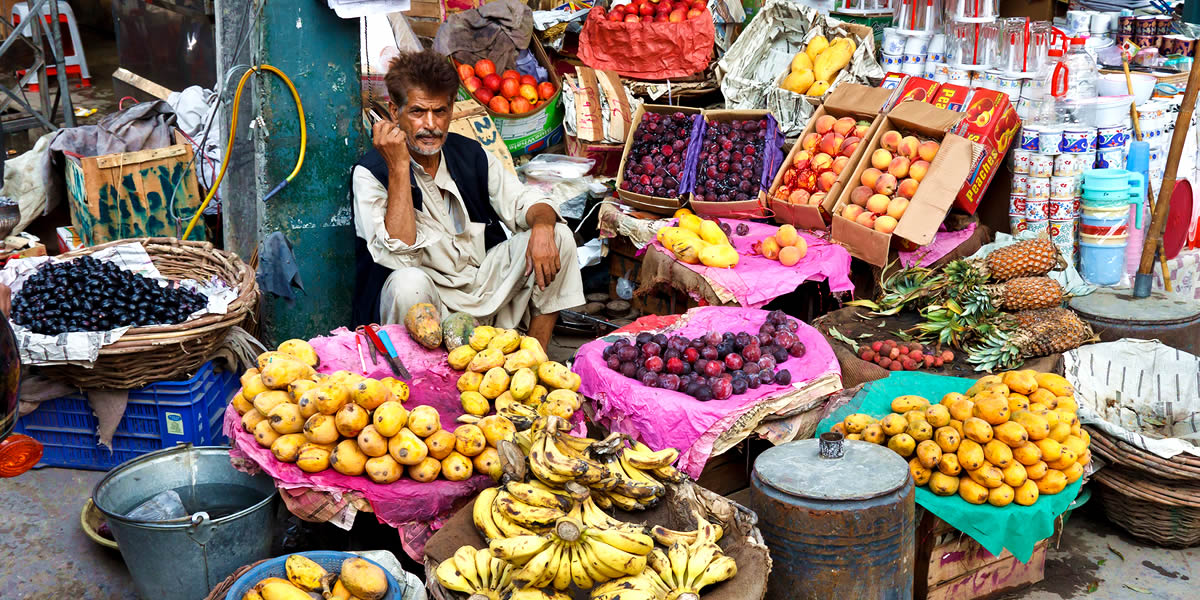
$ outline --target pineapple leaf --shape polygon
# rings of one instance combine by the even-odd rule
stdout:
[[[856,300],[844,303],[846,306],[850,306],[866,308],[872,310],[879,310],[880,306],[874,302],[869,300],[861,299],[860,300]]]
[[[829,335],[835,339],[844,343],[851,347],[856,354],[859,352],[859,346],[857,342],[847,337],[834,327],[830,327],[828,330]]]

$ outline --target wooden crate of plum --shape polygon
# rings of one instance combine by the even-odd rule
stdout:
[[[617,180],[617,194],[626,204],[658,214],[671,214],[683,206],[690,188],[695,161],[691,148],[698,135],[700,108],[642,104],[633,115],[633,132],[626,140]]]
[[[768,111],[754,110],[713,110],[704,112],[690,207],[699,215],[716,217],[757,218],[766,216],[766,192],[783,157],[782,148],[783,140],[774,117]]]
[[[777,173],[769,189],[768,199],[776,221],[807,229],[827,230],[836,204],[841,192],[860,161],[882,117],[880,111],[890,97],[890,90],[849,83],[845,83],[830,93],[823,104],[817,108]]]

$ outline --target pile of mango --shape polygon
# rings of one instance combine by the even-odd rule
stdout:
[[[408,408],[409,390],[407,383],[390,378],[376,380],[343,370],[328,374],[316,373],[319,357],[304,340],[290,340],[281,344],[278,351],[267,352],[257,357],[257,367],[248,370],[241,376],[241,388],[230,401],[242,418],[242,426],[262,447],[269,448],[278,461],[295,464],[306,472],[315,473],[330,469],[348,476],[365,476],[375,483],[386,484],[399,480],[406,472],[413,481],[428,482],[441,477],[453,481],[465,480],[478,471],[498,479],[501,471],[496,444],[516,432],[512,422],[498,414],[448,430],[443,428],[439,412],[428,404]]]
[[[1056,494],[1080,478],[1091,459],[1089,433],[1080,427],[1072,386],[1064,377],[1024,369],[980,378],[965,394],[949,393],[937,405],[915,394],[896,397],[890,405],[893,412],[877,420],[861,412],[850,415],[832,428],[850,438],[885,445],[907,460],[915,483],[942,497],[957,494],[972,504],[988,503],[1002,507],[1014,502],[1027,506],[1036,502],[1040,494]]]
[[[380,600],[387,596],[389,586],[387,576],[379,566],[359,557],[346,558],[337,573],[331,573],[312,560],[300,554],[291,554],[285,560],[285,577],[269,577],[258,581],[252,589],[242,596],[242,600],[310,600],[315,597],[330,600]]]
[[[790,64],[790,71],[780,84],[781,88],[799,94],[818,97],[823,96],[843,69],[848,65],[857,47],[853,39],[846,37],[838,37],[831,42],[824,36],[818,35],[809,41],[804,50],[796,54]]]
[[[682,208],[677,214],[678,226],[665,227],[658,230],[657,239],[663,246],[670,250],[679,261],[690,264],[702,264],[706,266],[718,268],[731,268],[737,265],[739,256],[719,223],[715,221],[702,218]]]
[[[473,328],[466,344],[450,350],[447,360],[452,369],[464,371],[457,383],[463,410],[470,415],[481,417],[488,414],[494,406],[497,414],[511,421],[522,431],[540,416],[557,416],[568,420],[581,408],[582,400],[577,392],[581,382],[580,377],[558,362],[550,361],[537,339],[520,335],[517,331],[483,325]]]

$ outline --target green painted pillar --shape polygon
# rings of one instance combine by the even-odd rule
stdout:
[[[354,230],[348,197],[350,170],[369,144],[369,135],[362,130],[359,72],[359,20],[339,18],[324,0],[293,0],[285,2],[266,1],[258,23],[258,60],[281,69],[292,80],[302,101],[307,125],[307,152],[302,170],[290,184],[261,207],[260,241],[276,230],[284,232],[291,243],[305,288],[294,302],[269,297],[265,301],[264,337],[274,343],[291,338],[309,338],[350,323],[350,303],[353,286]],[[292,171],[301,139],[291,91],[276,75],[259,76],[255,90],[261,130],[255,135],[256,157],[259,166],[258,195],[259,199]]]

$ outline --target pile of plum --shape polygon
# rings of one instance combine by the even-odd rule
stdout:
[[[788,385],[793,377],[788,369],[776,368],[790,357],[803,357],[807,349],[797,336],[798,323],[781,311],[771,311],[757,334],[708,331],[704,336],[691,339],[678,335],[640,333],[633,340],[621,339],[605,348],[602,355],[610,369],[647,386],[681,392],[702,401],[723,400],[767,384]]]
[[[699,202],[728,201],[746,201],[758,196],[763,168],[763,161],[767,123],[766,119],[754,120],[737,120],[726,122],[709,122],[708,127],[705,131],[698,162],[698,170],[694,192],[694,200]]]

